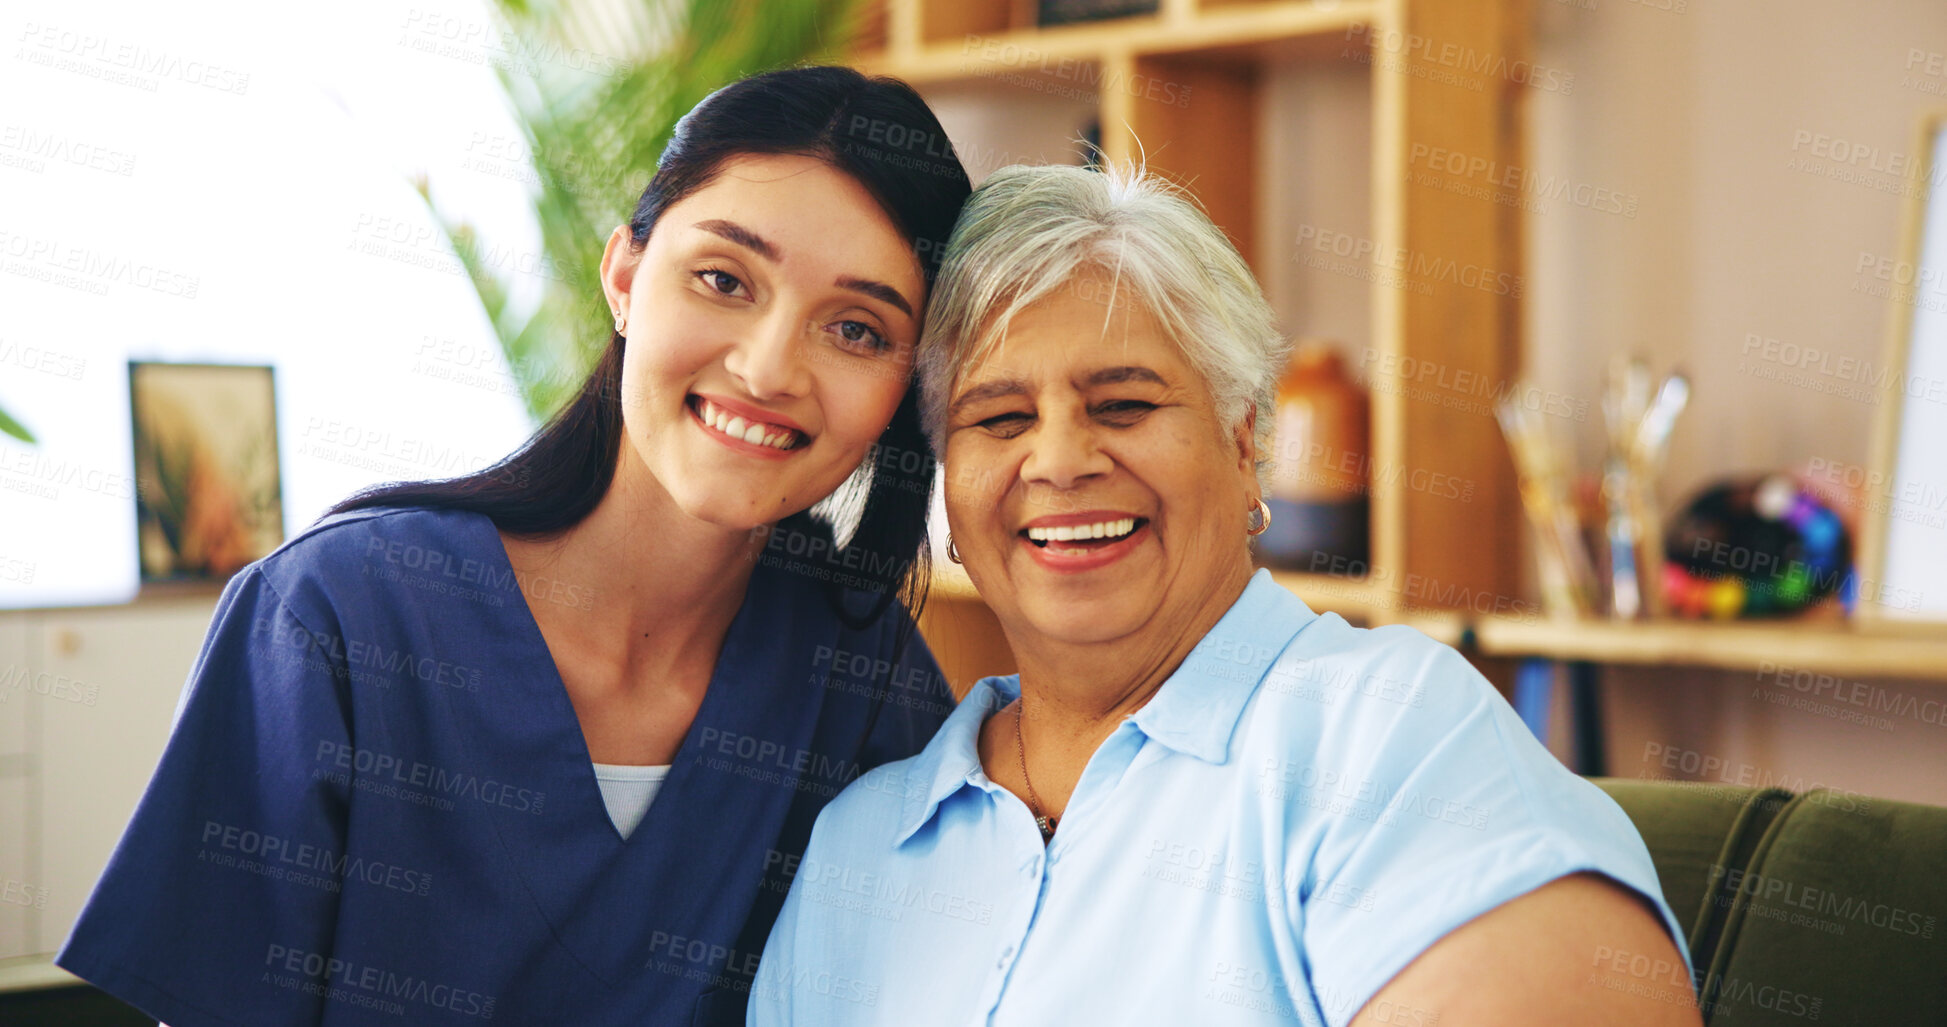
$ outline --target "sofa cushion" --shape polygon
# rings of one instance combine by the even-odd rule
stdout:
[[[1736,869],[1742,868],[1791,794],[1780,789],[1758,789],[1621,778],[1591,779],[1625,810],[1649,848],[1666,901],[1686,929],[1691,959],[1699,974],[1707,967],[1732,904],[1725,883]]]
[[[1940,920],[1947,915],[1947,810],[1816,789],[1794,799],[1779,813],[1743,870],[1729,873],[1724,883],[1732,902],[1702,992],[1712,1022],[1748,1027],[1777,1024],[1947,1025],[1947,937],[1942,937]]]

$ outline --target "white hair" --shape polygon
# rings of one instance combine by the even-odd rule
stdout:
[[[938,454],[944,456],[945,414],[961,370],[990,356],[1014,316],[1090,270],[1108,277],[1110,307],[1124,286],[1162,327],[1208,386],[1219,423],[1233,431],[1254,408],[1260,476],[1266,463],[1274,421],[1274,392],[1291,351],[1250,269],[1227,238],[1192,201],[1173,186],[1139,168],[1111,166],[1101,170],[1052,165],[1002,167],[971,195],[949,240],[928,310],[918,358],[924,428]]]

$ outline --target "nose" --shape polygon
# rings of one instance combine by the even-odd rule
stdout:
[[[1098,447],[1095,427],[1083,417],[1052,416],[1044,419],[1033,431],[1029,453],[1022,466],[1021,476],[1025,483],[1063,490],[1072,489],[1090,477],[1109,474],[1114,462]]]
[[[802,354],[805,319],[779,311],[762,319],[753,335],[736,342],[725,356],[725,368],[740,382],[751,397],[760,400],[803,395],[809,391],[810,373]]]

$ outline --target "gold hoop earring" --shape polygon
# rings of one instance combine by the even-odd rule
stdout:
[[[946,550],[949,560],[957,565],[962,564],[963,562],[952,535],[949,533],[947,540]]]
[[[1255,502],[1254,507],[1247,516],[1247,535],[1253,537],[1261,535],[1269,528],[1272,518],[1271,510],[1260,496]]]

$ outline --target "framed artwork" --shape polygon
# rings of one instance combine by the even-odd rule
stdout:
[[[269,553],[284,540],[273,368],[265,366],[129,362],[140,569],[142,583],[221,583],[246,565]]]
[[[1917,166],[1906,178],[1910,186],[1899,252],[1892,267],[1880,269],[1888,294],[1888,336],[1883,363],[1874,376],[1881,397],[1867,482],[1870,492],[1860,531],[1858,616],[1882,625],[1904,623],[1947,628],[1947,180],[1947,108],[1922,115],[1913,152]]]

